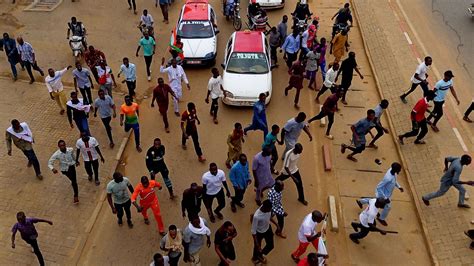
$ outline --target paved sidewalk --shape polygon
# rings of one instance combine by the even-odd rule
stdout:
[[[91,132],[99,141],[106,163],[100,165],[101,185],[96,186],[88,181],[81,159],[81,165],[77,168],[80,204],[72,205],[73,193],[69,180],[64,175],[55,175],[47,168],[47,161],[51,155],[57,148],[57,140],[64,139],[68,145],[74,147],[78,136],[77,128],[71,129],[65,115],[59,115],[58,108],[55,102],[50,99],[44,84],[38,83],[31,85],[25,82],[18,81],[14,83],[10,80],[0,79],[0,85],[2,89],[0,120],[1,133],[0,172],[0,229],[0,265],[35,265],[37,261],[35,255],[17,233],[16,240],[17,248],[11,249],[10,232],[12,226],[16,221],[16,215],[17,211],[23,211],[29,216],[45,218],[53,221],[54,225],[40,224],[37,227],[39,234],[39,244],[47,265],[61,264],[68,265],[78,249],[82,248],[86,233],[86,228],[107,182],[108,174],[113,165],[118,147],[111,150],[108,146],[107,137],[101,121],[97,118],[91,117],[90,121]],[[27,122],[32,130],[36,142],[34,148],[40,162],[44,178],[41,182],[35,177],[33,169],[26,166],[27,161],[21,151],[13,146],[11,157],[7,155],[4,138],[4,132],[13,118]],[[115,140],[119,145],[124,136],[124,131],[118,128],[118,119],[113,124]]]
[[[421,196],[428,192],[435,191],[439,186],[439,179],[442,174],[443,158],[449,152],[454,155],[462,154],[462,150],[452,130],[443,130],[437,135],[430,130],[426,138],[427,145],[413,146],[413,139],[407,140],[405,145],[401,147],[402,154],[411,177],[415,199],[418,203],[421,218],[427,229],[428,237],[433,247],[434,256],[440,264],[474,264],[474,257],[468,247],[470,242],[463,236],[462,231],[468,229],[472,212],[456,208],[458,192],[454,189],[441,198],[432,201],[430,207],[425,207],[421,201]],[[409,77],[406,73],[414,70],[417,63],[397,23],[395,15],[391,11],[387,1],[354,0],[362,32],[380,88],[383,97],[390,101],[389,114],[397,135],[410,129],[409,113],[417,98],[421,97],[418,91],[410,99],[407,105],[403,104],[398,97],[403,89],[407,87]],[[464,176],[468,176],[470,169],[466,169]],[[440,124],[448,122],[442,120]]]

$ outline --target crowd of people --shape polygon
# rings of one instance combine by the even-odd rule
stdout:
[[[252,262],[256,264],[267,263],[267,256],[274,248],[274,235],[285,239],[284,227],[286,215],[283,194],[286,179],[291,178],[297,189],[299,203],[308,205],[298,164],[304,149],[298,138],[303,131],[312,142],[313,136],[308,124],[327,117],[328,121],[325,136],[332,141],[331,130],[340,100],[346,106],[354,71],[363,79],[356,60],[356,53],[349,50],[348,34],[352,21],[350,7],[348,3],[334,15],[335,24],[347,25],[340,30],[335,28],[328,46],[327,39],[318,35],[319,22],[316,17],[302,33],[295,26],[288,35],[288,16],[284,15],[280,23],[268,32],[272,67],[278,67],[277,51],[283,52],[289,75],[288,85],[284,90],[285,95],[295,88],[294,106],[298,108],[300,92],[306,78],[309,89],[317,91],[315,101],[319,104],[320,98],[328,89],[331,93],[324,101],[319,114],[308,119],[304,112],[299,112],[296,117],[289,118],[283,126],[275,124],[268,128],[266,111],[266,94],[262,93],[253,107],[253,115],[250,125],[245,128],[237,121],[227,137],[227,158],[225,162],[228,174],[214,162],[209,163],[209,171],[203,173],[200,184],[193,182],[181,195],[181,215],[188,218],[189,224],[182,229],[171,223],[166,232],[158,198],[154,190],[164,188],[157,178],[159,172],[171,200],[177,197],[165,159],[165,145],[156,137],[144,156],[149,176],[142,176],[139,183],[133,186],[129,178],[116,171],[106,186],[107,200],[113,214],[117,215],[117,224],[122,227],[124,213],[128,227],[133,228],[131,209],[132,205],[142,214],[145,224],[149,224],[148,209],[152,210],[161,239],[160,248],[163,252],[154,255],[152,265],[178,265],[181,258],[191,265],[201,265],[200,252],[204,246],[211,247],[211,229],[201,210],[203,202],[210,223],[225,219],[222,211],[229,200],[232,213],[245,206],[243,201],[249,186],[253,183],[257,208],[251,218],[251,232],[254,242]],[[71,147],[62,139],[57,142],[58,150],[52,154],[47,166],[55,175],[60,172],[70,180],[73,191],[73,204],[79,204],[79,191],[76,174],[81,155],[88,180],[98,186],[102,183],[99,174],[100,164],[106,161],[89,126],[89,117],[99,115],[108,137],[110,149],[115,147],[111,124],[118,114],[113,93],[117,86],[116,80],[103,52],[89,45],[84,56],[88,69],[78,61],[72,71],[74,90],[67,97],[62,81],[63,75],[73,67],[68,66],[59,71],[49,68],[46,75],[38,65],[32,45],[18,36],[17,42],[4,32],[0,47],[5,50],[15,81],[18,77],[16,65],[26,68],[31,83],[36,82],[31,69],[37,70],[44,79],[51,99],[57,103],[61,115],[66,114],[70,127],[78,129],[79,140]],[[180,120],[182,149],[187,149],[187,140],[191,137],[198,161],[204,163],[206,159],[199,141],[198,128],[200,122],[195,103],[188,102],[184,111],[180,112],[179,103],[183,96],[182,83],[191,89],[189,80],[174,51],[173,58],[168,62],[162,57],[159,71],[168,77],[168,85],[161,76],[152,92],[151,108],[157,103],[166,134],[171,132],[167,114],[170,97],[173,101],[173,111]],[[416,69],[410,90],[400,96],[402,101],[420,85],[424,93],[411,112],[412,131],[397,136],[401,145],[407,137],[416,137],[415,144],[425,144],[423,139],[430,127],[438,133],[437,123],[443,115],[443,106],[447,92],[451,91],[458,104],[460,103],[453,86],[453,73],[448,69],[431,90],[426,77],[433,58],[427,57]],[[384,234],[391,232],[376,226],[376,219],[383,227],[388,225],[386,219],[390,211],[392,194],[395,188],[404,191],[396,180],[403,167],[395,161],[375,189],[375,197],[355,200],[362,210],[359,217],[360,223],[351,223],[356,232],[348,236],[356,244],[372,230]],[[298,248],[289,256],[300,266],[324,264],[328,256],[325,244],[325,223],[327,215],[315,210],[303,217],[298,233]],[[355,155],[360,154],[367,148],[377,149],[376,141],[390,131],[382,125],[382,115],[389,106],[388,100],[384,99],[374,108],[366,111],[366,116],[351,125],[352,143],[341,145],[341,153],[351,150],[346,159],[357,162]],[[142,152],[139,117],[141,107],[136,101],[136,66],[125,56],[116,78],[123,76],[128,91],[119,110],[119,122],[126,132],[133,131],[136,152]],[[460,192],[458,208],[470,208],[464,201],[464,184],[473,185],[474,181],[460,182],[459,177],[463,167],[472,163],[469,155],[449,157],[445,159],[445,170],[439,191],[423,196],[422,200],[427,206],[431,200],[444,194],[452,185]],[[26,122],[13,119],[6,133],[8,155],[12,155],[12,143],[23,152],[39,180],[43,179],[40,165],[33,148],[34,140],[32,131]],[[221,265],[230,265],[237,256],[232,240],[237,237],[237,228],[227,219],[214,233],[214,246]],[[12,229],[12,247],[15,248],[15,235],[18,230],[23,240],[31,246],[41,266],[45,264],[36,239],[38,235],[34,224],[40,222],[54,224],[47,220],[28,217],[22,212],[17,213],[17,222]],[[154,21],[148,11],[144,9],[139,26],[146,26],[136,51],[136,56],[142,49],[145,61],[147,80],[151,81],[150,69],[156,46],[152,29]],[[218,99],[226,96],[218,68],[212,68],[205,100],[209,105],[214,124],[218,124]],[[243,150],[246,135],[253,130],[263,131],[263,141],[260,150],[250,162]],[[70,31],[85,35],[85,27],[74,17],[68,25],[68,39]],[[167,24],[169,2],[157,0],[163,12],[163,22]],[[317,250],[302,258],[310,243]],[[464,115],[464,121],[471,122],[469,115],[473,108],[472,104]],[[434,109],[425,117],[429,101],[434,101]],[[135,0],[129,0],[130,9],[136,14]],[[295,12],[299,10],[309,19],[302,2]],[[283,160],[281,172],[275,169],[279,159]],[[94,81],[98,87],[97,97],[93,100]],[[327,51],[334,57],[326,67]],[[316,80],[320,70],[322,83],[319,89]],[[285,147],[280,157],[278,153],[279,144]],[[373,136],[368,145],[366,135]],[[218,204],[213,208],[215,198]],[[276,229],[273,234],[272,223]],[[376,135],[371,132],[375,127]]]

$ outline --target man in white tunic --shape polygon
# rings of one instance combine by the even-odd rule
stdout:
[[[174,107],[174,111],[176,116],[180,116],[178,103],[182,96],[182,82],[186,83],[188,90],[192,89],[191,88],[188,80],[183,68],[179,64],[178,66],[175,59],[171,59],[171,66],[165,68],[165,59],[163,56],[160,68],[160,73],[167,73],[168,75],[169,84],[174,93],[177,96],[173,98]]]

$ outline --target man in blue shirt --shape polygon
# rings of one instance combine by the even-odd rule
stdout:
[[[8,33],[4,33],[3,35],[3,39],[0,39],[0,50],[2,51],[4,50],[8,59],[8,61],[10,64],[13,76],[13,80],[16,81],[17,79],[17,75],[16,64],[20,62],[20,59],[15,40],[12,38],[10,38]]]
[[[271,167],[272,173],[277,174],[279,173],[274,169],[275,165],[278,160],[278,152],[275,144],[277,141],[279,145],[283,145],[283,139],[279,140],[278,139],[278,133],[280,132],[280,128],[278,125],[274,124],[271,131],[265,137],[264,142],[262,145],[262,149],[266,147],[270,147],[271,149],[271,157],[272,155],[271,163]]]
[[[400,164],[395,161],[388,170],[385,175],[383,179],[377,186],[375,192],[376,198],[382,198],[390,200],[384,207],[382,212],[377,219],[382,225],[386,226],[388,225],[385,220],[389,213],[391,208],[391,200],[392,194],[396,186],[402,193],[404,190],[400,185],[397,180],[397,176],[400,172],[402,168]],[[364,198],[356,201],[362,210],[363,204],[369,204],[370,198]]]
[[[443,107],[448,90],[450,90],[456,100],[456,101],[459,106],[460,102],[454,89],[452,79],[454,77],[453,72],[449,70],[444,72],[444,78],[436,83],[434,91],[435,91],[436,95],[434,99],[434,106],[433,110],[428,117],[427,120],[428,123],[435,132],[439,131],[437,124],[439,120],[443,115]],[[434,120],[432,123],[431,120],[434,116]]]
[[[373,121],[375,117],[375,111],[370,108],[367,112],[367,117],[360,120],[355,124],[351,126],[351,130],[353,134],[352,141],[354,147],[345,144],[341,144],[341,153],[345,153],[347,148],[353,152],[347,156],[347,159],[357,162],[357,159],[353,157],[356,154],[362,153],[363,150],[365,150],[366,140],[365,136],[369,131],[372,127],[376,127]]]
[[[240,154],[239,161],[234,164],[231,169],[229,173],[229,177],[232,184],[234,188],[235,193],[233,197],[231,197],[231,210],[236,213],[236,205],[242,208],[246,207],[242,202],[244,194],[248,185],[251,184],[249,169],[247,158],[245,154]]]
[[[289,69],[291,67],[293,62],[297,59],[297,55],[300,48],[300,37],[297,30],[293,30],[293,33],[285,38],[284,43],[282,44],[280,52],[283,50],[285,51],[284,58],[286,62]]]
[[[121,74],[124,73],[125,78],[122,82],[122,83],[126,83],[129,93],[130,98],[135,96],[136,82],[136,68],[135,64],[129,62],[129,60],[126,56],[124,59],[123,57],[123,63],[120,68],[120,70],[117,77],[120,77]]]
[[[446,157],[444,163],[445,164],[444,173],[440,181],[440,187],[438,191],[424,195],[422,199],[425,205],[428,206],[430,205],[430,200],[439,197],[443,195],[453,186],[459,191],[459,198],[457,206],[461,208],[470,208],[470,206],[464,203],[466,191],[459,180],[464,166],[470,165],[472,158],[466,154],[460,157]],[[448,166],[448,165],[449,163],[452,163]]]
[[[266,108],[265,104],[266,100],[266,94],[264,93],[260,93],[259,98],[259,100],[254,104],[253,109],[253,115],[252,124],[245,128],[244,131],[244,135],[247,135],[248,130],[262,130],[264,134],[264,138],[268,133],[268,129],[266,115]]]

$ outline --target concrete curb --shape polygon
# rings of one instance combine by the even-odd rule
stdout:
[[[423,232],[423,236],[429,252],[431,260],[434,265],[439,265],[438,259],[434,254],[434,248],[431,243],[431,240],[428,234],[428,230],[426,224],[421,215],[421,208],[420,203],[416,200],[414,198],[417,194],[414,189],[414,185],[412,177],[410,173],[406,167],[403,167],[404,172],[407,177],[410,189],[411,194],[413,198],[413,202],[417,211],[417,217],[420,224]],[[379,96],[384,99],[377,73],[374,68],[374,64],[370,55],[364,35],[364,30],[359,23],[359,14],[357,9],[356,0],[351,0],[352,6],[355,12],[354,12],[361,35],[361,38],[363,42],[364,50],[367,56],[371,70],[373,74]],[[396,138],[397,138],[394,134],[390,134],[395,145],[398,154],[401,159],[403,165],[407,165],[406,160],[403,154]],[[390,115],[390,112],[387,108],[386,113],[387,113],[386,117],[388,121],[391,132],[396,132],[393,122]]]
[[[83,253],[91,232],[93,228],[97,221],[98,217],[106,199],[106,192],[104,188],[100,195],[97,203],[95,208],[85,226],[85,232],[86,236],[82,238],[80,242],[77,246],[75,250],[74,254],[72,258],[74,265],[78,265]],[[123,138],[120,146],[115,158],[116,162],[111,168],[108,176],[112,176],[114,172],[118,169],[122,160],[123,153],[130,139],[132,131],[130,131],[127,136]]]

